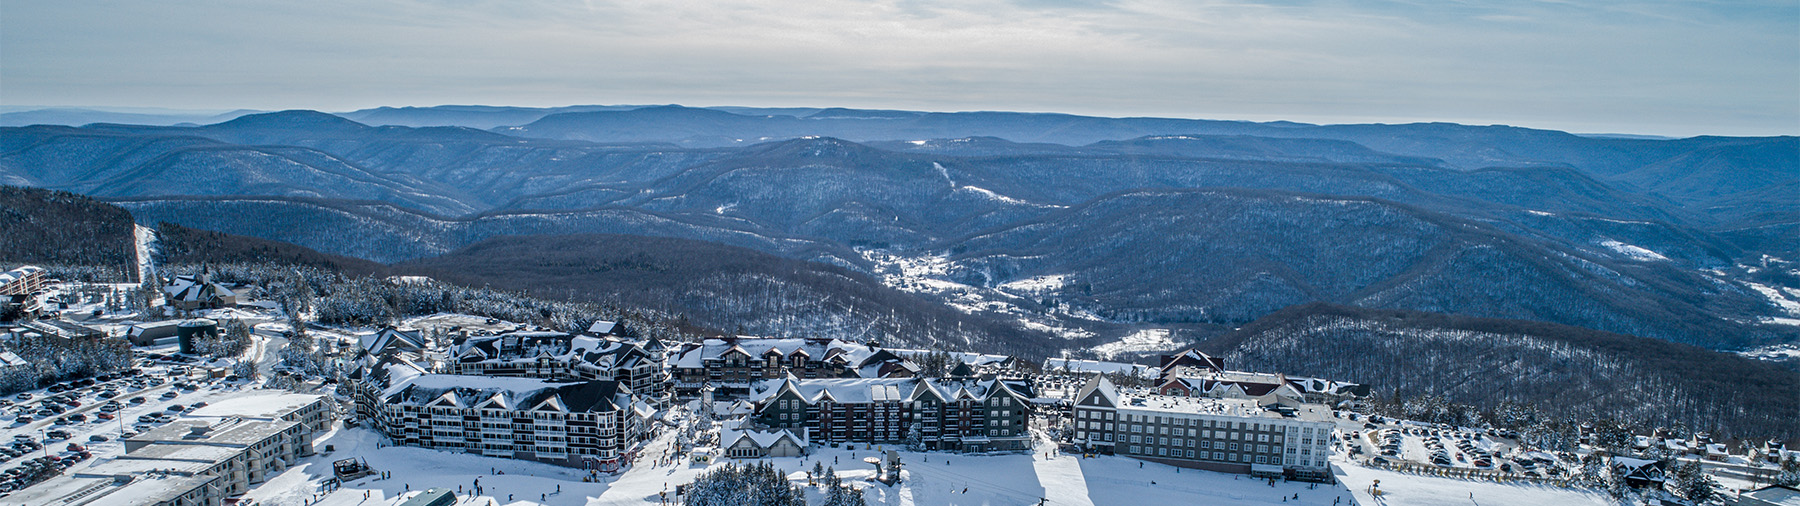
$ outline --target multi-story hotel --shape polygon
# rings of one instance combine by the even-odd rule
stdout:
[[[24,504],[80,504],[87,505],[220,506],[229,497],[241,495],[313,454],[313,436],[328,429],[333,419],[333,402],[325,396],[277,393],[238,397],[187,413],[182,419],[123,440],[125,454],[33,486],[6,498]]]
[[[857,442],[906,445],[917,428],[918,443],[926,449],[960,451],[1021,450],[1030,448],[1029,417],[1030,388],[1023,382],[1010,382],[998,379],[956,378],[799,379],[791,377],[779,380],[766,380],[751,386],[751,397],[757,408],[753,419],[757,425],[774,428],[805,429],[805,440],[815,443]]]
[[[617,381],[625,384],[640,398],[653,401],[662,399],[667,390],[669,379],[664,360],[664,348],[661,342],[653,338],[641,343],[627,342],[620,339],[573,335],[559,332],[525,331],[495,335],[459,338],[449,351],[449,357],[438,369],[439,373],[468,375],[525,377],[558,380],[588,380]]]
[[[790,375],[802,379],[829,378],[905,378],[918,374],[917,366],[896,353],[873,346],[834,339],[800,338],[767,338],[736,336],[724,338],[707,339],[700,343],[688,343],[673,351],[671,360],[677,391],[686,394],[696,393],[706,384],[730,394],[743,393],[754,382],[784,378]]]
[[[432,374],[405,360],[391,359],[379,364],[358,385],[358,412],[397,444],[611,471],[620,468],[628,460],[643,437],[654,409],[634,397],[629,386],[616,381],[556,382],[530,378]]]
[[[1074,407],[1074,442],[1101,453],[1122,455],[1165,464],[1216,471],[1326,481],[1330,477],[1328,444],[1333,425],[1330,410],[1319,404],[1302,404],[1280,399],[1230,399],[1157,395],[1124,395],[1104,377],[1095,377],[1082,387]]]

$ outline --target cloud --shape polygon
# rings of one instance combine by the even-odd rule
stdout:
[[[1705,3],[1679,2],[1294,1],[1078,0],[860,1],[396,1],[19,2],[0,1],[0,79],[5,103],[345,109],[378,105],[644,103],[890,107],[939,110],[1004,109],[1106,114],[1326,121],[1439,120],[1649,133],[1794,133],[1800,120],[1800,37],[1791,28],[1800,8],[1791,2]]]

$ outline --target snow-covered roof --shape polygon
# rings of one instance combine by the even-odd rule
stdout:
[[[268,390],[269,393],[261,393],[233,397],[218,401],[207,406],[188,413],[189,416],[204,417],[218,417],[235,416],[256,419],[277,419],[296,410],[320,401],[325,396],[304,394],[282,393]]]
[[[633,368],[647,364],[651,356],[637,344],[616,339],[545,331],[522,331],[489,336],[469,337],[450,349],[451,356],[462,363],[481,362],[502,362],[535,361],[540,358],[550,358],[573,365],[604,369]]]
[[[1014,360],[1014,357],[1007,355],[985,354],[966,352],[953,352],[948,352],[951,356],[972,367],[1001,366],[1009,365],[1010,361]],[[922,357],[936,352],[932,350],[887,348],[890,352],[915,361]]]
[[[371,335],[360,336],[359,342],[370,354],[379,354],[390,349],[398,351],[419,351],[425,348],[424,340],[417,331],[404,331],[391,327],[385,327]]]
[[[609,335],[614,333],[618,328],[618,323],[613,321],[602,321],[596,321],[587,329],[586,333],[593,335]]]
[[[630,404],[629,390],[612,381],[556,382],[526,378],[438,374],[422,374],[398,383],[391,383],[382,396],[388,403],[422,405],[440,404],[462,408],[485,407],[508,410],[536,410],[582,412],[610,412]]]
[[[877,378],[818,379],[798,379],[790,377],[786,379],[763,380],[753,383],[750,388],[750,400],[760,404],[786,391],[792,391],[810,404],[827,400],[835,403],[858,404],[877,402],[910,402],[926,396],[933,396],[944,401],[970,400],[983,401],[997,394],[1006,393],[1024,400],[1031,397],[997,379]]]
[[[773,446],[783,439],[787,439],[797,446],[805,447],[807,443],[803,433],[797,433],[788,429],[767,429],[731,427],[735,424],[726,424],[720,431],[720,441],[723,447],[729,448],[737,445],[742,441],[747,440],[759,448],[767,449]]]
[[[1283,418],[1278,412],[1263,409],[1255,399],[1231,399],[1154,395],[1126,395],[1121,397],[1117,406],[1121,410],[1130,410],[1167,413],[1213,415],[1240,417],[1264,417]]]
[[[23,266],[0,274],[0,286],[22,279],[32,274],[43,272],[42,268],[34,266]]]
[[[703,360],[722,358],[729,351],[736,350],[752,357],[761,357],[773,351],[785,356],[801,354],[815,360],[823,360],[839,357],[846,363],[854,367],[861,367],[866,360],[881,350],[871,346],[834,339],[802,338],[769,338],[749,336],[736,336],[731,338],[706,339],[700,345],[683,350],[676,361],[679,366],[697,368],[703,366]]]
[[[185,275],[175,277],[170,284],[164,286],[164,290],[172,300],[195,302],[212,300],[216,298],[236,296],[235,292],[217,283],[211,282],[205,279],[204,275],[198,277]]]
[[[1047,371],[1063,370],[1073,373],[1084,373],[1125,374],[1143,378],[1153,378],[1157,376],[1157,369],[1146,365],[1074,359],[1050,358],[1045,361],[1043,369]]]

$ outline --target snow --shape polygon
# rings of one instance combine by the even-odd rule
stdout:
[[[191,411],[186,415],[193,417],[211,417],[240,416],[261,419],[272,419],[282,414],[318,401],[319,395],[295,394],[277,390],[260,390],[255,394],[238,396],[215,402],[205,407]]]
[[[1067,276],[1059,274],[1038,276],[1022,279],[1000,284],[997,288],[1006,292],[1035,294],[1058,290],[1066,285]]]
[[[139,280],[155,278],[154,254],[157,249],[157,237],[154,229],[141,225],[134,224],[134,244],[138,265]]]
[[[1741,355],[1751,358],[1763,360],[1779,361],[1790,360],[1800,360],[1800,345],[1792,344],[1781,344],[1768,346],[1751,350],[1740,352]]]
[[[1605,493],[1593,490],[1560,488],[1555,486],[1526,484],[1519,482],[1504,483],[1467,480],[1402,473],[1347,464],[1334,458],[1334,467],[1340,480],[1353,492],[1356,504],[1390,506],[1550,505],[1565,506],[1593,505],[1598,506],[1613,504]],[[1377,479],[1380,483],[1381,496],[1377,498],[1370,494],[1370,487]]]
[[[1778,290],[1769,286],[1749,281],[1742,281],[1745,285],[1763,295],[1769,302],[1788,316],[1800,317],[1800,302],[1791,299]]]
[[[1131,354],[1150,353],[1175,350],[1181,346],[1172,340],[1170,329],[1143,329],[1124,336],[1118,341],[1097,346],[1092,349],[1103,357],[1110,358],[1124,354]]]
[[[1144,365],[1087,360],[1054,358],[1050,358],[1045,361],[1043,368],[1047,370],[1065,370],[1074,373],[1132,374],[1139,377],[1148,378],[1154,378],[1159,372],[1156,368]]]
[[[1629,259],[1639,261],[1668,261],[1667,257],[1648,249],[1614,240],[1607,239],[1600,242],[1599,244]]]
[[[1528,213],[1539,216],[1556,216],[1552,213],[1535,210],[1527,210]]]
[[[1047,498],[1049,504],[1141,506],[1151,504],[1200,504],[1234,506],[1287,505],[1282,499],[1300,494],[1297,504],[1325,506],[1350,493],[1335,486],[1278,482],[1274,486],[1239,475],[1182,469],[1115,456],[1084,458],[1075,455],[1038,453],[983,456],[936,453],[898,452],[904,464],[903,481],[892,488],[869,480],[875,472],[860,460],[874,454],[865,444],[853,448],[814,447],[809,457],[764,459],[786,473],[794,484],[805,486],[805,474],[817,461],[836,470],[848,484],[862,488],[870,505],[1027,505]],[[521,506],[634,505],[659,504],[659,493],[690,482],[709,467],[754,461],[723,459],[711,465],[693,464],[683,459],[672,465],[654,465],[674,436],[673,430],[649,445],[646,457],[619,476],[603,476],[601,482],[583,483],[584,471],[522,461],[398,446],[376,448],[379,436],[365,429],[340,430],[320,439],[318,446],[335,445],[335,454],[312,457],[247,494],[245,498],[269,505],[299,504],[312,498],[322,480],[330,476],[330,461],[360,456],[375,470],[392,472],[392,479],[365,478],[348,482],[316,503],[322,506],[393,506],[425,488],[465,488],[461,504]],[[466,491],[478,477],[485,490],[482,497],[470,499]],[[818,489],[809,487],[807,492],[815,505],[821,499]]]

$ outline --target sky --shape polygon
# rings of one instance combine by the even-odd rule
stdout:
[[[655,104],[881,108],[938,111],[992,110],[1324,123],[1447,121],[1470,124],[1503,124],[1581,132],[1668,135],[1800,135],[1800,2],[1671,0],[1235,0],[894,0],[551,1],[547,0],[170,0],[166,1],[0,0],[0,106],[75,106],[346,111],[377,106]]]

